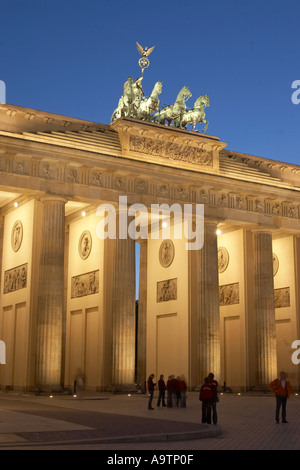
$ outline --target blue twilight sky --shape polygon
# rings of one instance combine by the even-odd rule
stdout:
[[[186,105],[192,107],[196,98],[203,94],[209,94],[211,106],[205,111],[209,124],[206,134],[215,135],[227,143],[229,149],[291,163],[300,164],[300,105],[292,104],[292,83],[300,78],[300,0],[294,0],[199,0],[186,2],[182,0],[129,0],[0,0],[0,79],[6,83],[6,99],[7,103],[107,124],[122,92],[122,87],[128,76],[140,77],[136,40],[143,46],[156,46],[150,57],[150,67],[144,72],[143,89],[149,96],[157,80],[163,81],[163,90],[160,96],[162,104],[172,104],[182,86],[188,85],[193,95]]]

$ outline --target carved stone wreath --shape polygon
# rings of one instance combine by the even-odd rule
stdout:
[[[175,248],[173,242],[170,240],[164,240],[161,244],[159,251],[159,258],[160,264],[164,267],[169,267],[172,263],[174,258],[175,252]]]
[[[23,235],[23,227],[22,222],[18,220],[14,223],[11,234],[11,245],[14,252],[16,252],[19,250],[22,243]]]
[[[274,277],[277,273],[279,268],[279,260],[276,254],[274,252],[273,254],[273,275]]]
[[[84,231],[80,237],[78,245],[78,251],[80,256],[83,260],[87,259],[90,254],[92,246],[92,239],[91,235],[89,231]]]
[[[218,250],[218,267],[219,273],[223,273],[227,268],[229,263],[229,254],[226,248],[222,247],[221,246]]]

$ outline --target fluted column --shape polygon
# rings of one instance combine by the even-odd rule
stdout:
[[[128,237],[127,239],[116,238],[114,265],[113,293],[112,304],[112,317],[113,336],[112,340],[113,356],[113,368],[112,375],[113,385],[117,387],[129,385],[133,385],[135,380],[135,241]]]
[[[146,348],[147,310],[147,244],[148,244],[147,240],[140,240],[140,261],[139,284],[139,297],[138,308],[137,349],[137,382],[142,383],[146,380]]]
[[[64,247],[65,225],[65,199],[51,197],[43,199],[43,213],[42,238],[40,264],[37,321],[37,342],[36,365],[36,386],[47,389],[56,389],[61,387],[62,381],[62,343],[63,321],[64,285]]]
[[[201,250],[195,252],[195,256],[199,256],[198,275],[197,288],[198,306],[197,306],[199,322],[199,357],[200,365],[199,369],[200,375],[200,383],[202,383],[204,378],[209,372],[213,372],[217,379],[220,375],[220,326],[219,303],[218,270],[217,237],[217,223],[213,221],[205,221],[204,245]]]
[[[275,323],[274,293],[273,272],[272,234],[266,231],[254,233],[255,275],[255,300],[257,351],[257,386],[267,386],[277,374],[276,338]]]

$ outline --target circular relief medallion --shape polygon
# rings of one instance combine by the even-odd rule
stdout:
[[[22,243],[23,235],[23,227],[22,222],[18,220],[14,223],[11,234],[11,245],[14,252],[17,252],[19,249]]]
[[[279,260],[276,254],[273,253],[273,275],[274,277],[277,273],[279,268]]]
[[[159,251],[159,258],[160,264],[164,267],[169,267],[172,263],[174,258],[175,252],[175,248],[173,242],[170,240],[164,240],[161,244]]]
[[[229,263],[229,254],[226,248],[222,247],[221,246],[218,250],[218,267],[219,273],[223,273],[227,268]]]
[[[80,256],[83,260],[87,259],[91,251],[92,245],[92,239],[91,235],[89,231],[84,231],[80,237],[78,247],[79,254]]]

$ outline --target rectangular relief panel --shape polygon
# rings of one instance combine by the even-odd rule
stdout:
[[[27,358],[28,358],[26,350],[28,342],[28,332],[26,326],[26,314],[27,316],[26,304],[25,302],[15,305],[15,337],[14,348],[13,385],[16,387],[22,387],[26,384],[27,362]]]
[[[2,335],[1,340],[5,341],[6,349],[6,365],[1,365],[0,371],[1,373],[1,386],[12,386],[13,382],[13,366],[14,344],[14,329],[15,317],[13,311],[13,306],[11,305],[3,308],[2,319]]]
[[[177,375],[181,374],[182,371],[178,370],[180,365],[180,358],[179,356],[181,352],[180,345],[180,338],[178,330],[178,320],[177,313],[162,315],[157,316],[157,352],[156,363],[157,367],[156,374],[157,375],[156,379],[158,380],[161,373],[165,376],[165,381],[167,381],[167,377],[172,374]]]
[[[90,272],[71,277],[71,298],[77,298],[89,295],[99,293],[99,270],[95,270]]]
[[[100,361],[99,326],[99,315],[98,308],[96,307],[94,308],[90,308],[86,310],[86,324],[85,347],[85,369],[86,381],[87,387],[100,386],[100,368],[101,364]]]
[[[172,300],[177,300],[177,278],[173,278],[175,279],[170,279],[162,281],[157,282],[157,302],[164,302]]]
[[[290,307],[290,288],[288,287],[284,287],[286,288],[279,288],[274,290],[274,302],[275,308],[279,308]]]
[[[28,267],[28,263],[24,264],[10,269],[4,272],[4,290],[3,292],[4,294],[16,291],[17,290],[22,289],[27,287],[27,279]]]
[[[238,304],[239,302],[239,282],[235,283],[224,285],[219,286],[219,298],[220,306],[225,306],[229,305]]]
[[[240,325],[240,316],[232,316],[224,318],[224,344],[225,352],[224,350],[225,361],[224,382],[225,380],[228,387],[240,386],[242,378],[240,377],[241,365],[241,348]]]
[[[84,315],[82,310],[78,310],[70,312],[70,338],[69,342],[70,346],[69,353],[69,380],[70,385],[73,385],[78,369],[81,369],[83,372],[84,364]]]

